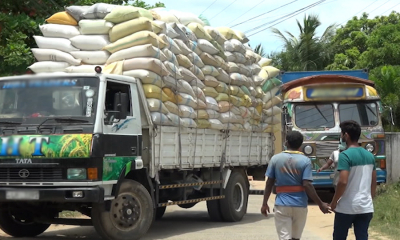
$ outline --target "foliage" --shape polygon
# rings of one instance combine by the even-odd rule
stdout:
[[[0,0],[0,63],[0,76],[25,73],[28,66],[34,62],[34,58],[31,52],[31,48],[37,47],[33,37],[35,35],[41,35],[39,25],[45,24],[45,19],[49,17],[53,14],[60,11],[64,11],[64,6],[77,5],[91,5],[98,2],[122,5],[131,5],[148,9],[158,7],[165,7],[165,4],[159,2],[154,5],[150,5],[141,0],[136,0],[131,3],[125,0]]]
[[[210,21],[203,15],[199,15],[199,17],[198,15],[199,19],[203,21],[206,26],[211,26]]]
[[[268,56],[274,59],[273,65],[274,63],[279,69],[287,71],[297,71],[320,70],[324,68],[330,61],[333,55],[326,46],[330,44],[331,39],[333,38],[336,25],[334,24],[328,26],[319,38],[316,34],[316,30],[321,24],[317,15],[305,15],[301,24],[300,21],[296,20],[300,33],[298,37],[287,31],[283,33],[279,30],[275,28],[271,29],[273,33],[282,40],[284,49],[280,52],[273,52]]]
[[[368,19],[368,14],[364,13],[360,18],[354,17],[343,26],[337,30],[330,47],[335,53],[334,61],[325,68],[331,70],[361,69],[366,68],[371,69],[385,65],[398,65],[400,61],[400,13],[393,12],[388,16],[380,16],[373,19]]]
[[[254,48],[254,52],[258,54],[262,57],[266,57],[267,55],[265,51],[264,50],[263,46],[261,44],[261,43],[255,46],[257,47]]]

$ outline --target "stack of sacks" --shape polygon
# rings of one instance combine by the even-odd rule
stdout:
[[[263,112],[264,116],[263,117],[262,122],[269,125],[265,131],[270,132],[274,132],[280,129],[281,125],[281,114],[282,112],[280,107],[278,105],[283,101],[280,97],[275,95],[279,92],[280,87],[282,83],[279,79],[276,78],[279,73],[279,69],[269,65],[272,60],[267,58],[263,58],[258,62],[261,67],[258,77],[264,81],[260,84],[262,91],[266,93],[263,98],[264,105],[263,108]]]
[[[119,74],[138,78],[142,83],[153,123],[157,125],[177,126],[195,128],[203,128],[254,131],[270,131],[280,120],[280,110],[277,105],[282,101],[276,95],[279,90],[280,82],[276,77],[280,70],[269,66],[271,60],[262,58],[244,43],[249,41],[243,33],[227,28],[215,28],[207,26],[193,14],[166,10],[162,8],[147,10],[130,6],[120,6],[101,3],[90,6],[68,6],[65,12],[55,14],[47,20],[49,24],[40,27],[44,37],[34,36],[40,48],[31,50],[39,61],[30,67],[35,72],[94,72],[94,68],[99,65],[104,67],[103,73]]]

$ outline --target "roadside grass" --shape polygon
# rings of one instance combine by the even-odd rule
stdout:
[[[399,183],[389,184],[385,184],[378,186],[377,191],[377,195],[374,201],[374,215],[372,220],[371,225],[374,230],[379,232],[394,239],[400,239],[400,181]]]

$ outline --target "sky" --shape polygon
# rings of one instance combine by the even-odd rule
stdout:
[[[319,1],[315,0],[283,0],[279,1],[273,0],[175,0],[145,0],[146,3],[153,4],[160,1],[163,2],[168,10],[175,10],[194,13],[197,17],[201,14],[208,19],[213,27],[227,26],[240,31],[245,32],[250,40],[249,44],[253,47],[260,43],[266,52],[278,51],[282,49],[282,41],[272,33],[270,28],[255,34],[254,33],[271,26],[278,29],[282,32],[289,31],[298,37],[299,31],[296,23],[296,19],[302,22],[305,14],[318,14],[321,22],[321,24],[316,34],[321,35],[328,26],[334,23],[343,25],[355,15],[361,16],[363,11],[369,13],[369,18],[382,15],[389,15],[391,11],[400,12],[400,2],[397,0],[326,0],[320,4],[296,15],[285,16]],[[256,27],[260,27],[256,30],[246,32]],[[245,23],[232,27],[233,25],[245,22]]]

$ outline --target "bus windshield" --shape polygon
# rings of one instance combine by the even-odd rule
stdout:
[[[362,102],[360,103],[345,103],[339,104],[339,113],[340,121],[342,122],[348,120],[353,120],[359,123],[360,125],[365,127],[370,126],[376,126],[378,123],[378,115],[377,104],[375,103]]]
[[[300,104],[295,106],[295,124],[300,128],[314,129],[321,128],[330,128],[335,126],[333,104]]]

